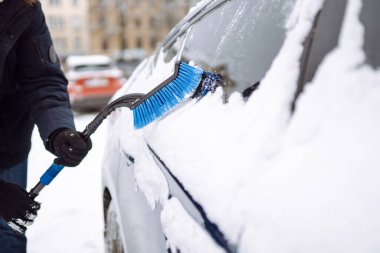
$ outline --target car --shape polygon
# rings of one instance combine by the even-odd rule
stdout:
[[[125,81],[122,71],[115,66],[114,65],[111,58],[106,55],[71,55],[73,56],[68,56],[65,62],[66,69],[66,76],[69,82],[68,87],[68,91],[73,110],[98,110],[104,107],[117,90],[120,89]]]
[[[118,67],[118,68],[122,70],[124,74],[124,76],[129,77],[137,66],[141,63],[142,60],[146,58],[146,53],[144,49],[138,48],[140,49],[126,49],[122,51],[118,51],[113,53],[112,58]]]
[[[126,94],[139,93],[146,94],[171,75],[178,60],[206,71],[221,75],[215,91],[203,96],[191,96],[168,113],[141,129],[134,129],[133,115],[128,108],[118,108],[110,116],[102,172],[106,252],[182,252],[220,252],[227,253],[266,252],[378,252],[380,248],[378,237],[380,225],[379,212],[380,180],[380,55],[379,40],[380,24],[377,13],[380,8],[380,2],[375,0],[339,0],[333,1],[311,0],[209,0],[199,2],[171,31],[152,55],[140,64],[124,86],[115,94],[114,99]]]

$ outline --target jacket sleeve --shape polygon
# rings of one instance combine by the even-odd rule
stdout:
[[[33,7],[34,11],[33,20],[18,41],[16,48],[17,60],[16,75],[25,99],[26,106],[27,106],[32,120],[38,127],[41,137],[45,141],[51,133],[60,128],[71,128],[75,129],[71,108],[67,91],[67,81],[61,69],[58,57],[55,52],[50,34],[39,2]]]

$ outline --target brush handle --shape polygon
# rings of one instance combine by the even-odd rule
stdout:
[[[54,163],[45,171],[45,173],[41,176],[40,181],[41,183],[46,186],[50,184],[57,175],[61,172],[64,167],[63,165],[58,165]]]
[[[126,107],[131,109],[134,103],[144,96],[144,94],[129,94],[121,97],[117,99],[102,109],[92,121],[87,125],[85,129],[81,134],[85,140],[89,138],[96,130],[108,115],[117,108],[122,107]],[[36,185],[29,193],[30,197],[36,198],[45,186],[49,185],[59,173],[63,170],[64,166],[53,163],[45,172],[41,177],[39,181]]]
[[[145,95],[143,94],[127,94],[117,99],[102,109],[92,121],[87,125],[85,129],[82,133],[83,138],[85,139],[89,138],[91,134],[93,134],[103,121],[109,115],[116,109],[120,107],[126,107],[130,109],[132,109],[132,107],[136,101],[137,101]]]

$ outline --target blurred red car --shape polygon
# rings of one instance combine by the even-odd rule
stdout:
[[[105,55],[89,55],[85,56],[69,56],[66,61],[66,66],[67,70],[66,75],[69,81],[68,90],[73,110],[80,110],[99,109],[105,106],[113,95],[122,85],[125,81],[122,71],[112,64],[111,58]]]

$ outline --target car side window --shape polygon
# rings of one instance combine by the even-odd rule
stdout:
[[[181,34],[180,36],[176,36],[171,44],[164,47],[160,47],[155,56],[155,65],[166,64],[170,63],[174,66],[174,61],[177,57],[178,55],[184,39],[185,38],[185,34]]]
[[[306,50],[304,52],[301,61],[301,67],[302,67],[295,96],[292,105],[292,111],[296,110],[295,109],[297,99],[304,89],[305,84],[306,84],[312,80],[318,67],[328,53],[338,45],[338,41],[342,24],[347,2],[347,0],[336,0],[332,1],[325,1],[321,11],[315,19],[314,26],[305,43]]]
[[[286,0],[282,1],[272,0],[263,1],[257,0],[244,0],[242,1],[230,1],[209,14],[202,19],[192,27],[188,37],[182,57],[183,61],[193,61],[205,70],[215,72],[222,75],[223,80],[222,85],[225,97],[236,91],[243,94],[247,90],[257,86],[271,65],[274,59],[278,53],[285,39],[286,32],[285,27],[285,23],[294,5],[295,0]]]
[[[363,0],[362,3],[363,3],[360,18],[360,20],[364,26],[364,51],[366,55],[366,62],[375,68],[380,68],[380,24],[378,16],[378,13],[380,9],[380,0]]]
[[[152,60],[147,67],[146,78],[149,78],[157,85],[164,81],[174,73],[175,67],[175,63],[185,36],[183,33],[182,35],[174,37],[171,44],[165,47],[161,46],[157,48],[152,58]]]

